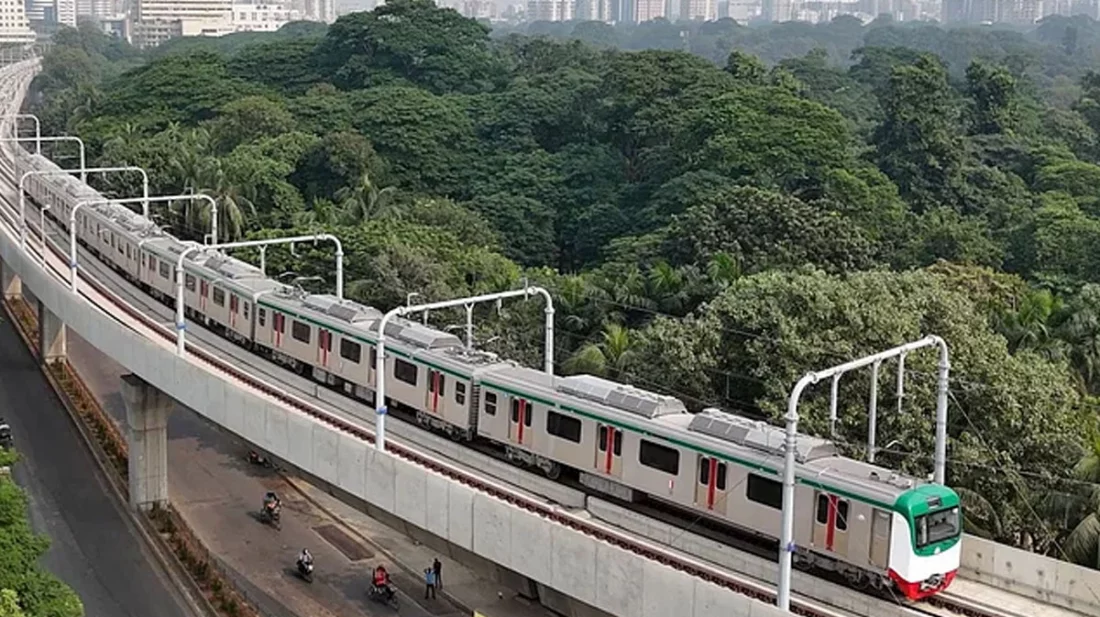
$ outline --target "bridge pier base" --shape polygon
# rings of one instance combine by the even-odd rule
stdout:
[[[0,285],[3,289],[3,296],[5,300],[21,299],[22,295],[22,287],[21,280],[18,275],[6,264],[0,261]]]
[[[167,422],[169,413],[174,403],[173,399],[132,373],[122,377],[122,393],[126,407],[129,456],[128,462],[129,480],[129,494],[131,507],[141,510],[149,510],[155,505],[166,505],[168,501],[167,452]]]
[[[45,364],[52,364],[67,357],[67,342],[66,327],[59,317],[55,315],[39,300],[38,302],[39,340],[40,360]]]

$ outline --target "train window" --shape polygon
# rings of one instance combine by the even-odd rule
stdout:
[[[617,430],[614,437],[613,442],[613,453],[618,456],[621,456],[622,452],[622,442],[623,434],[621,430]]]
[[[485,414],[495,416],[497,407],[497,396],[495,393],[487,392],[485,395]]]
[[[249,303],[247,302],[243,302],[243,317],[246,319],[250,318],[249,317]]]
[[[279,313],[273,313],[273,322],[274,329],[280,333],[285,333],[285,316]]]
[[[828,518],[829,499],[827,495],[823,494],[819,494],[817,498],[816,509],[816,522],[819,524],[827,524]]]
[[[185,286],[189,291],[194,292],[196,287],[196,280],[194,276],[190,274],[185,274]]]
[[[266,320],[266,311],[263,307],[258,310],[258,321],[260,326],[265,326]]]
[[[699,485],[709,485],[710,477],[710,459],[706,457],[701,457],[699,460]]]
[[[511,418],[513,423],[518,423],[520,419],[520,402],[523,401],[524,413],[524,420],[523,424],[528,427],[532,426],[533,408],[531,402],[517,397],[512,397],[511,406]]]
[[[166,279],[169,278],[169,269],[167,263],[161,262],[159,265],[159,273],[161,277]]]
[[[361,346],[360,344],[342,337],[340,347],[340,353],[341,357],[357,364],[361,362]]]
[[[579,419],[552,411],[548,411],[546,427],[547,432],[562,439],[576,443],[580,443],[582,431],[582,424]]]
[[[778,482],[750,473],[748,479],[746,493],[749,500],[778,510],[782,508],[782,485]]]
[[[143,255],[141,255],[141,265],[144,267],[146,264],[146,257],[143,253]]]
[[[456,403],[462,405],[466,403],[466,384],[462,382],[456,382],[455,389],[455,399]]]
[[[642,465],[665,472],[672,475],[678,475],[679,469],[680,455],[679,451],[653,442],[642,439],[640,443],[639,461]]]
[[[297,340],[304,343],[310,343],[312,330],[310,325],[301,322],[297,320],[292,320],[292,337]]]
[[[839,531],[846,531],[848,527],[847,521],[849,510],[849,502],[846,500],[841,500],[837,502],[837,508],[836,529]]]
[[[719,462],[717,468],[716,488],[719,490],[726,490],[727,482],[727,464],[724,462]]]
[[[120,254],[124,254],[124,244],[121,242],[119,242],[117,247]]]
[[[418,369],[416,365],[395,357],[394,368],[394,375],[399,380],[410,385],[417,385]]]
[[[376,350],[373,346],[370,351],[370,367],[375,370],[377,363],[377,354]]]
[[[223,289],[214,286],[213,293],[213,301],[215,305],[221,306],[225,306],[225,293]]]

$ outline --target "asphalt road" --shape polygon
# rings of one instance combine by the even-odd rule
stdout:
[[[213,549],[221,563],[261,613],[269,617],[461,617],[454,607],[442,600],[421,600],[422,581],[412,578],[370,546],[352,536],[273,471],[251,465],[245,460],[249,446],[177,404],[168,421],[168,458],[169,492],[171,501],[205,545]],[[119,387],[124,369],[70,331],[68,341],[69,359],[109,415],[121,426],[126,415]],[[387,567],[401,593],[399,612],[366,600],[371,569],[379,562]],[[260,523],[255,516],[267,490],[276,491],[283,499],[282,524],[279,531]],[[316,561],[315,583],[308,585],[296,576],[293,564],[302,547],[309,548]],[[394,537],[372,537],[380,546],[401,541]]]
[[[0,325],[0,411],[12,426],[15,443],[22,457],[12,474],[29,495],[32,528],[51,538],[51,548],[43,558],[43,565],[75,589],[82,600],[88,617],[193,617],[193,613],[145,547],[128,515],[111,495],[106,481],[27,348],[6,319]]]

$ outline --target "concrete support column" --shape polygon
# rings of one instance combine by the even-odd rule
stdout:
[[[22,297],[22,289],[21,280],[17,274],[6,264],[0,261],[0,285],[3,289],[4,299],[7,300],[18,299]]]
[[[38,308],[40,360],[47,365],[64,359],[67,354],[67,340],[65,324],[44,305],[40,299],[37,303]]]
[[[163,505],[168,503],[167,449],[167,420],[174,401],[169,397],[134,374],[122,376],[122,393],[126,407],[129,456],[128,462],[130,502],[132,507],[143,510],[149,510],[156,504]]]

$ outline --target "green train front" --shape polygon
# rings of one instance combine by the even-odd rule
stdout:
[[[915,600],[927,597],[945,589],[955,577],[961,561],[962,513],[958,496],[952,489],[941,485],[929,484],[916,487],[900,495],[893,506],[888,575],[906,597]]]

